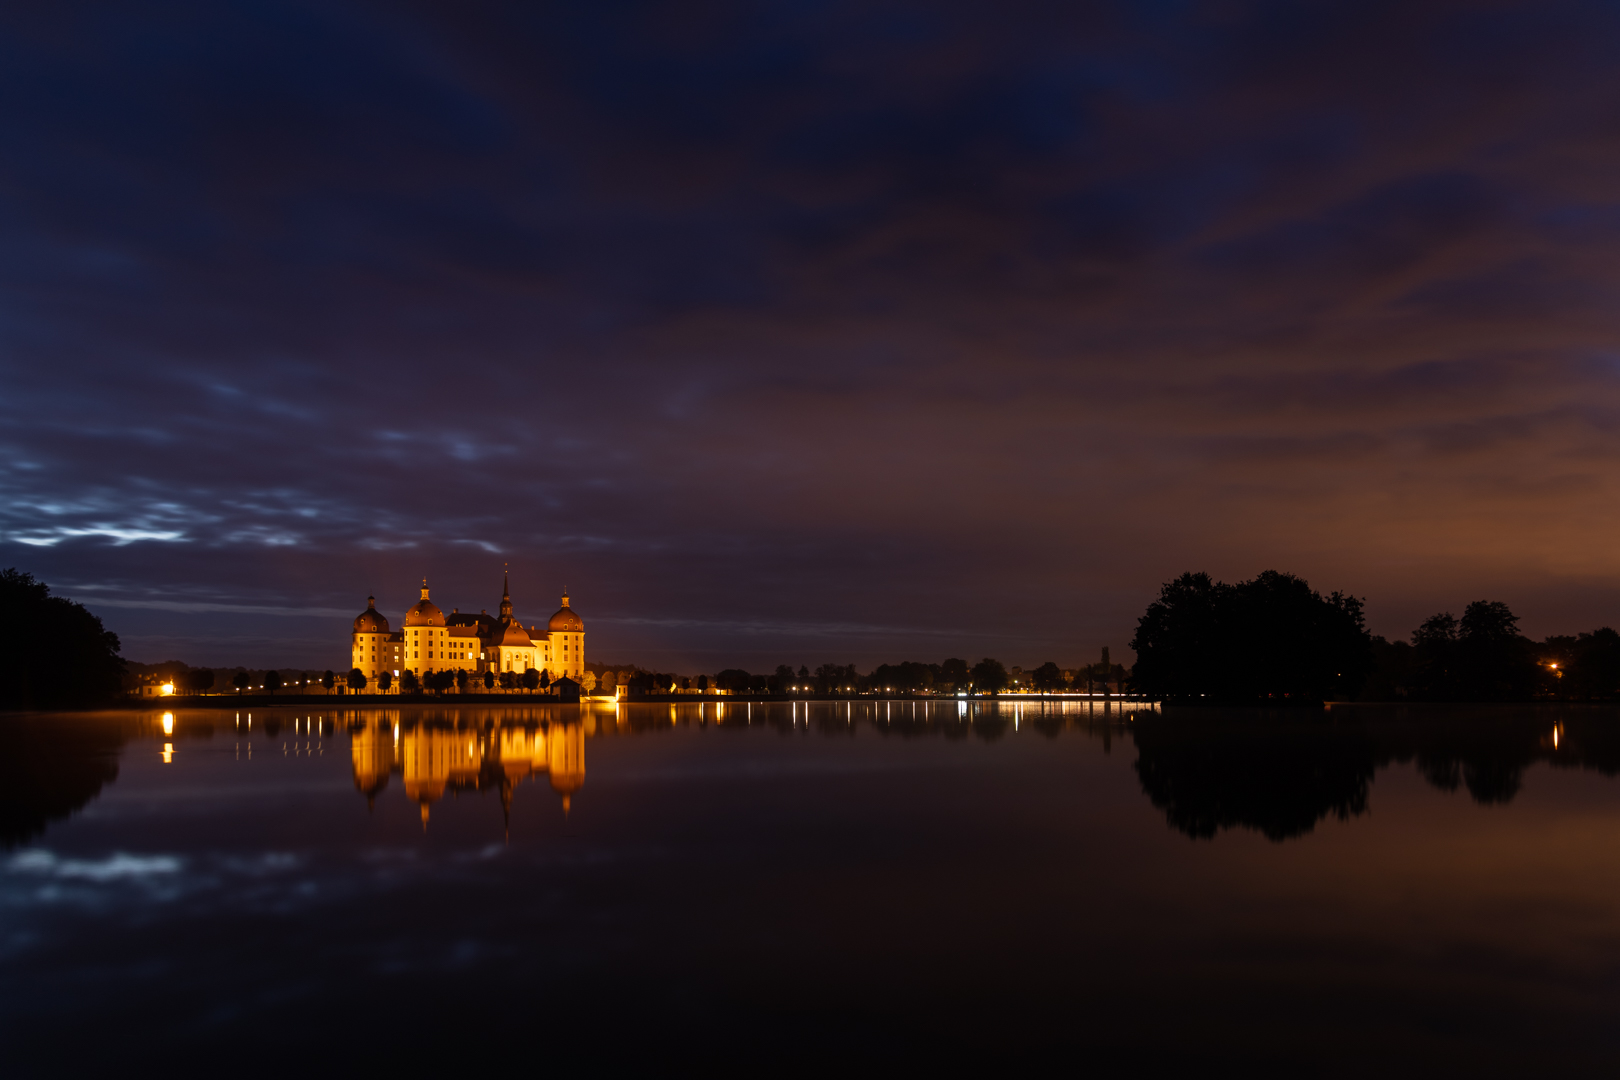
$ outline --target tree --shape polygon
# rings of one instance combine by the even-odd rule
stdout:
[[[723,669],[715,677],[714,682],[715,688],[729,690],[735,693],[741,693],[750,687],[752,678],[746,670],[738,669]]]
[[[75,601],[50,595],[49,586],[14,568],[0,571],[0,709],[72,707],[90,705],[119,693],[125,669],[117,636],[106,630],[99,619]]]
[[[516,675],[512,672],[508,670],[500,673],[499,680],[500,686],[505,690],[510,690],[515,689],[518,685],[518,680]]]
[[[705,675],[700,675],[697,679],[697,689],[701,692],[707,693],[709,687],[709,678]]]
[[[394,679],[393,675],[389,670],[385,669],[378,676],[378,688],[385,692],[391,689]]]
[[[1235,586],[1213,581],[1207,574],[1188,573],[1166,584],[1141,618],[1131,645],[1138,657],[1133,674],[1134,684],[1146,694],[1166,700],[1210,704],[1318,704],[1329,698],[1353,698],[1369,670],[1371,653],[1360,599],[1337,592],[1323,597],[1298,577],[1270,570]]]
[[[486,670],[483,674],[483,683],[486,690],[493,690],[496,680],[496,674],[492,671]]]
[[[538,686],[542,689],[547,689],[551,686],[552,681],[549,675],[549,670],[541,669],[538,678]]]
[[[971,674],[972,684],[976,690],[994,695],[999,693],[1008,686],[1008,675],[1005,667],[1000,661],[990,658],[985,658],[973,667]]]
[[[1452,614],[1445,612],[1428,617],[1411,635],[1414,696],[1430,700],[1456,700],[1459,692],[1458,663],[1458,622]]]
[[[524,671],[522,675],[522,685],[531,693],[540,686],[542,676],[539,669],[531,667]]]
[[[347,677],[347,684],[350,689],[356,691],[364,690],[368,682],[367,677],[362,670],[357,667],[351,670]]]
[[[282,687],[282,680],[278,671],[273,670],[265,672],[264,681],[264,687],[272,696]]]
[[[322,675],[321,680],[321,684],[324,690],[328,693],[336,686],[336,678],[335,673],[331,670],[325,670]]]
[[[459,693],[465,693],[469,680],[469,673],[464,669],[457,669],[455,676],[456,687]]]
[[[185,688],[194,693],[204,693],[213,687],[216,680],[214,670],[207,668],[199,668],[188,672],[183,676]]]
[[[1620,694],[1620,633],[1605,626],[1589,634],[1580,633],[1571,650],[1564,681],[1567,685],[1564,691],[1566,695],[1586,699],[1610,699]]]
[[[420,691],[421,687],[420,681],[416,673],[412,670],[407,668],[403,672],[400,680],[402,693],[416,693]]]
[[[1371,643],[1372,663],[1368,678],[1357,697],[1360,701],[1391,701],[1410,696],[1414,691],[1416,683],[1416,660],[1413,646],[1407,641],[1390,642],[1381,636],[1373,636]]]
[[[1533,644],[1516,630],[1518,619],[1504,603],[1497,601],[1477,601],[1469,604],[1458,624],[1459,669],[1464,700],[1524,700],[1532,695],[1539,679]]]
[[[1445,612],[1429,617],[1412,633],[1415,696],[1432,701],[1499,701],[1527,699],[1534,695],[1540,676],[1533,644],[1517,632],[1517,617],[1500,601],[1477,601],[1469,604],[1460,620]]]
[[[243,671],[237,673],[233,679],[232,684],[237,690],[239,697],[243,691],[251,685],[251,679],[247,672]]]
[[[940,681],[954,690],[960,689],[968,683],[970,674],[969,668],[965,661],[958,658],[949,658],[940,665]]]
[[[1049,661],[1036,668],[1032,675],[1032,680],[1035,688],[1043,693],[1057,692],[1063,690],[1064,682],[1062,671],[1055,662]]]

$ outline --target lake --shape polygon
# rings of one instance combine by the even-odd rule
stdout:
[[[118,1068],[241,1074],[461,1067],[706,1069],[740,1065],[779,1072],[1053,1065],[1112,1072],[1233,1066],[1333,1076],[1388,1072],[1611,1074],[1620,1037],[1620,712],[1606,708],[1339,706],[1316,714],[1119,709],[1079,703],[873,701],[846,703],[210,710],[0,718],[0,1049],[8,1077]]]

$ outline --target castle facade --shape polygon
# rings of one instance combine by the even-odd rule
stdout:
[[[351,667],[364,673],[370,686],[385,672],[396,678],[408,670],[420,677],[433,672],[464,670],[472,674],[513,672],[517,677],[534,668],[545,672],[551,682],[565,676],[581,683],[585,673],[583,620],[571,609],[566,592],[543,633],[534,624],[526,628],[514,616],[508,581],[504,582],[498,618],[489,616],[486,609],[475,615],[454,610],[447,616],[430,600],[428,584],[424,578],[420,600],[407,611],[402,629],[393,632],[388,621],[375,607],[375,597],[368,597],[368,608],[354,620],[351,641]]]

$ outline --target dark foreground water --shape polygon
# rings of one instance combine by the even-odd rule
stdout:
[[[1612,1075],[1620,1055],[1620,714],[1609,710],[1339,708],[1319,715],[1100,712],[1076,706],[859,704],[810,706],[222,711],[0,719],[0,1074],[20,1076],[137,1068],[177,1075],[619,1069],[883,1072],[920,1066],[995,1070],[1042,1062],[1072,1072],[1153,1073],[1234,1065],[1309,1075]]]

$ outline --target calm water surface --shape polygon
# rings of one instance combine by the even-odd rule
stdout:
[[[62,1074],[100,1066],[254,1074],[412,1068],[708,1068],[743,1062],[763,1069],[871,1071],[921,1064],[1004,1068],[1026,1062],[1136,1072],[1238,1064],[1315,1075],[1420,1072],[1612,1074],[1620,1058],[1620,714],[1610,710],[1340,708],[1318,715],[1102,712],[1083,706],[912,704],[812,705],[232,710],[0,719],[0,1052],[8,1075]]]

